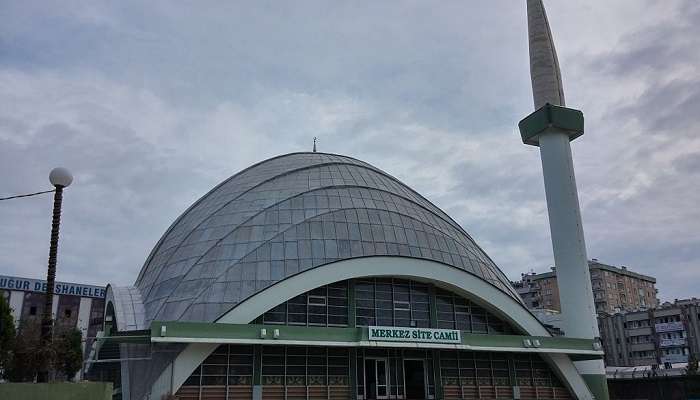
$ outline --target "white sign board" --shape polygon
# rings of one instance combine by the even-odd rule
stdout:
[[[428,328],[394,327],[388,326],[369,326],[369,340],[378,341],[418,342],[427,343],[440,343],[461,344],[461,336],[459,330],[436,329]]]
[[[47,289],[47,282],[44,280],[32,279],[9,276],[0,275],[0,289],[7,290],[13,290],[29,292],[36,292],[45,293]],[[61,282],[55,282],[54,293],[58,295],[69,295],[85,297],[100,298],[105,298],[106,289],[103,287]]]
[[[676,321],[678,322],[660,323],[655,325],[655,328],[656,332],[669,332],[673,331],[684,330],[684,326],[682,322]]]
[[[671,339],[661,339],[660,342],[660,346],[663,347],[682,346],[686,344],[686,339],[684,338],[673,338]]]

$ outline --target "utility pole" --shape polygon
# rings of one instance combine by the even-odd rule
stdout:
[[[72,183],[73,177],[67,169],[63,168],[54,168],[49,175],[49,180],[55,188],[49,254],[47,273],[47,282],[45,304],[42,316],[41,331],[41,345],[44,350],[50,345],[53,339],[53,323],[52,312],[57,260],[57,256],[63,189]],[[38,382],[48,382],[49,376],[49,360],[45,357],[40,371],[37,378]]]

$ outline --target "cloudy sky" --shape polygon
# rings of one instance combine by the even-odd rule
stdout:
[[[513,280],[527,270],[545,271],[553,264],[538,149],[521,144],[516,123],[531,111],[524,0],[493,1],[397,2],[175,2],[155,1],[83,2],[1,1],[0,9],[0,197],[49,189],[48,172],[57,165],[73,170],[76,182],[65,193],[58,276],[59,280],[99,284],[131,284],[158,238],[185,208],[219,182],[252,163],[282,153],[311,150],[313,136],[319,137],[319,150],[353,156],[369,162],[403,180],[453,216]],[[549,15],[561,63],[568,105],[585,111],[586,135],[572,143],[589,257],[657,277],[662,300],[700,295],[700,26],[700,4],[696,0],[547,1]],[[39,278],[45,275],[51,214],[51,195],[0,202],[0,273]]]

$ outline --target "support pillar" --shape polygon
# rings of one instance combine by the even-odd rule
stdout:
[[[434,378],[435,394],[435,398],[438,400],[444,399],[443,387],[442,384],[440,364],[441,364],[440,357],[440,350],[432,350],[432,358]]]
[[[262,377],[262,345],[254,345],[253,375],[253,400],[262,400],[262,383],[261,385]]]
[[[599,340],[599,332],[588,264],[570,142],[583,134],[584,120],[580,111],[547,103],[519,123],[523,143],[540,147],[542,165],[556,275],[560,294],[560,300],[564,334],[569,337]],[[603,360],[574,361],[575,366],[586,382],[596,399],[609,399]]]
[[[349,353],[349,372],[350,398],[353,400],[357,400],[357,348],[350,348]]]

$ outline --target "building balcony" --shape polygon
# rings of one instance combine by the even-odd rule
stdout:
[[[688,360],[688,355],[680,354],[669,354],[671,355],[666,355],[661,357],[661,362],[664,363],[680,363],[687,362]]]
[[[658,363],[655,357],[633,357],[631,358],[630,359],[630,363],[634,366],[646,366]]]
[[[627,328],[626,331],[627,336],[631,337],[634,336],[651,335],[652,331],[651,327],[639,327],[637,328]]]
[[[629,345],[631,347],[629,347],[631,351],[654,351],[655,349],[655,344],[652,342],[649,342],[645,343],[633,343]]]

